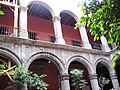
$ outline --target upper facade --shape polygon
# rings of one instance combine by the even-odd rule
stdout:
[[[98,41],[94,41],[93,37],[90,33],[89,30],[90,29],[83,26],[76,29],[78,30],[75,30],[74,28],[76,23],[79,19],[81,15],[79,4],[81,2],[70,0],[63,1],[61,0],[56,2],[55,0],[25,0],[27,1],[19,0],[1,0],[0,2],[2,6],[2,8],[1,8],[4,12],[5,14],[1,16],[0,17],[0,29],[1,29],[0,33],[1,35],[5,35],[23,38],[28,39],[38,40],[50,42],[58,44],[70,45],[87,48],[90,49],[96,49],[106,51],[110,51],[110,49],[105,38],[102,39]]]
[[[79,68],[84,69],[85,73],[85,77],[88,82],[89,89],[85,90],[99,90],[98,78],[103,72],[104,66],[108,69],[107,76],[111,79],[110,86],[114,87],[115,90],[119,90],[119,87],[116,74],[114,70],[111,65],[110,50],[109,46],[105,37],[101,37],[101,40],[97,41],[94,41],[93,37],[90,33],[88,28],[84,26],[79,27],[75,30],[74,28],[76,23],[79,19],[81,15],[79,3],[74,0],[57,0],[59,1],[53,0],[0,0],[1,7],[0,9],[4,11],[5,15],[0,15],[0,63],[7,63],[10,68],[15,65],[19,66],[23,66],[27,69],[35,71],[38,73],[41,72],[47,73],[48,76],[46,80],[51,84],[48,90],[72,90],[69,77],[69,71],[74,68]],[[3,83],[0,85],[0,89],[5,87],[8,85]],[[0,82],[5,82],[7,78],[5,78]],[[99,69],[101,69],[99,74]]]

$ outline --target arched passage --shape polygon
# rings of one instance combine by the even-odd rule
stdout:
[[[28,64],[27,68],[35,73],[40,74],[46,74],[47,76],[45,79],[45,81],[49,84],[48,89],[49,90],[59,90],[61,86],[60,81],[60,74],[62,73],[62,69],[63,67],[59,59],[54,55],[53,54],[44,52],[45,53],[39,53],[35,54],[29,59],[27,64]]]
[[[28,7],[27,15],[28,13],[28,28],[29,32],[28,30],[28,35],[30,39],[39,40],[52,42],[56,41],[54,39],[54,29],[52,19],[54,13],[51,7],[45,3],[40,1],[32,1],[32,3],[31,1],[27,7]]]
[[[85,79],[87,83],[85,87],[84,86],[84,89],[88,90],[92,90],[91,89],[89,78],[88,76],[89,76],[88,72],[85,66],[79,62],[77,61],[75,61],[71,62],[71,63],[69,67],[69,73],[71,69],[79,69],[84,70],[84,71],[83,75],[84,73],[83,79]],[[70,83],[70,89],[72,90],[76,89],[74,88],[76,87],[72,86],[72,82],[71,77],[69,81]],[[80,88],[79,90],[81,90]],[[83,89],[83,88],[82,88],[82,89]]]
[[[91,90],[91,87],[89,79],[89,75],[95,74],[94,73],[94,71],[89,61],[85,58],[81,56],[75,56],[70,59],[69,60],[67,68],[68,68],[67,71],[68,69],[68,73],[71,69],[75,68],[76,69],[80,69],[84,70],[84,80],[85,78],[88,83],[86,87],[85,86],[86,90]],[[71,87],[71,90],[74,90],[74,87]]]
[[[76,31],[74,28],[76,23],[78,19],[76,15],[70,11],[66,10],[64,10],[60,13],[62,28],[63,36],[65,40],[66,44],[76,46],[80,46],[81,47],[82,46],[82,42],[80,33],[78,29]],[[73,35],[74,32],[75,35]]]
[[[0,76],[1,74],[0,79],[0,83],[1,81],[0,88],[2,90],[6,90],[10,89],[9,90],[13,88],[9,88],[12,86],[12,83],[11,78],[8,78],[14,74],[14,70],[16,66],[20,66],[21,64],[20,59],[12,52],[4,48],[0,48]],[[7,73],[3,71],[5,71],[6,69]]]
[[[112,72],[112,68],[111,68],[109,63],[106,59],[102,59],[102,58],[98,60],[96,64],[96,70],[98,78],[99,86],[102,88],[101,86],[104,84],[103,83],[106,83],[104,86],[103,86],[103,90],[108,90],[113,88],[112,80],[111,79],[110,74],[114,73]],[[107,79],[105,81],[101,79],[100,78],[100,77],[104,77]],[[103,81],[102,83],[101,82],[100,84],[99,79]],[[108,79],[109,83],[107,83],[106,84],[107,81]],[[101,83],[102,85],[100,85]]]

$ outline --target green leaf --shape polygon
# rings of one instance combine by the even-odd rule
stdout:
[[[118,26],[116,30],[120,30],[120,26]]]
[[[4,15],[4,12],[0,10],[0,15]]]
[[[113,59],[112,61],[112,67],[115,67],[116,65],[116,63]]]
[[[114,40],[113,38],[109,38],[108,43],[112,44]]]

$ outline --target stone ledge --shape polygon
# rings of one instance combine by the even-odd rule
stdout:
[[[43,47],[50,48],[61,49],[71,51],[77,52],[88,53],[97,54],[109,56],[110,54],[110,52],[107,52],[99,50],[91,49],[87,49],[82,47],[78,47],[70,45],[66,45],[56,44],[50,42],[37,40],[25,39],[16,37],[12,37],[1,35],[0,38],[0,42],[9,43],[13,43],[15,46],[15,44],[18,45],[23,45],[21,44],[25,45],[23,44],[33,46]]]

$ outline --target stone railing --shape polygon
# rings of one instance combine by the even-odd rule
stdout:
[[[13,36],[13,30],[14,28],[10,26],[2,25],[0,25],[0,35],[4,35]]]

